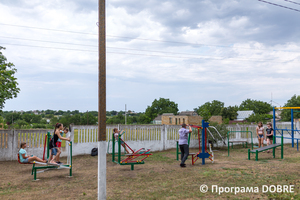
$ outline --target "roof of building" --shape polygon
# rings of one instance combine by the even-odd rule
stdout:
[[[155,119],[154,117],[154,120],[162,120],[162,115],[158,115]]]
[[[166,116],[174,116],[174,114],[172,113],[164,113],[161,115]]]
[[[237,120],[243,120],[247,118],[251,115],[254,114],[254,111],[250,110],[246,111],[237,111],[238,116],[237,114]]]
[[[193,111],[183,111],[179,113],[179,115],[184,116],[198,116],[197,112]]]

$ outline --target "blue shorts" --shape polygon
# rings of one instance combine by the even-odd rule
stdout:
[[[257,137],[259,138],[257,139],[264,138],[264,135],[263,134],[259,134]]]
[[[52,148],[52,155],[56,156],[57,154],[57,149],[56,148]]]
[[[28,163],[29,162],[27,157],[22,163]]]

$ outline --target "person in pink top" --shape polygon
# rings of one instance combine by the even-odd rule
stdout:
[[[264,130],[262,122],[259,122],[257,128],[256,127],[256,132],[258,139],[258,144],[259,148],[262,147],[263,147],[264,135]]]

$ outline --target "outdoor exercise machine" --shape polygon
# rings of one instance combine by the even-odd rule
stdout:
[[[135,151],[131,149],[127,143],[125,143],[125,141],[121,139],[121,135],[118,136],[117,144],[118,150],[117,157],[117,161],[115,158],[116,154],[115,149],[116,140],[113,132],[112,137],[112,162],[122,165],[131,165],[131,170],[134,170],[134,165],[139,164],[145,164],[144,160],[150,156],[151,155],[153,155],[150,153],[150,149],[145,150],[145,148],[140,148],[139,150]],[[129,154],[125,154],[126,158],[122,158],[121,145],[122,141],[126,147],[133,153]]]
[[[202,127],[193,125],[190,127],[195,128],[199,129],[198,130],[198,136],[199,152],[194,155],[192,153],[192,165],[194,165],[196,161],[200,158],[202,159],[202,165],[205,165],[205,158],[209,158],[213,163],[214,161],[214,157],[213,153],[211,149],[211,144],[208,145],[210,145],[209,147],[211,152],[208,152],[207,149],[207,128],[209,127],[209,123],[202,120]],[[202,130],[201,147],[200,144],[200,128]]]
[[[299,145],[298,145],[300,138],[295,138],[295,132],[296,132],[300,133],[300,130],[295,129],[294,126],[294,112],[298,112],[300,111],[295,111],[296,109],[300,109],[300,107],[273,107],[273,126],[274,132],[273,130],[274,140],[273,139],[275,145],[276,143],[276,138],[280,138],[282,137],[285,139],[291,139],[292,141],[292,147],[294,147],[294,140],[298,141],[297,142],[297,152],[299,149]],[[276,109],[290,109],[291,111],[291,129],[280,129],[276,127],[275,113]],[[283,135],[284,131],[285,131],[292,137],[283,137]],[[276,135],[278,132],[281,136],[276,136]]]
[[[217,129],[213,126],[211,126],[209,125],[206,130],[208,131],[210,135],[216,143],[216,140],[214,136],[210,130],[208,129],[211,128],[215,129],[215,130],[218,134],[222,140],[224,144],[225,145],[226,145],[225,140],[221,135]],[[179,149],[179,141],[176,141],[176,160],[179,160],[179,155],[181,155],[181,151]],[[202,129],[202,127],[201,126],[191,125],[192,128],[197,129],[198,129],[198,138],[200,138],[199,133],[200,135],[200,129]],[[208,140],[209,148],[212,155],[213,155],[212,146],[211,142],[209,141]],[[190,145],[191,132],[190,134],[189,132],[188,139],[188,145]],[[214,158],[213,156],[208,159],[211,159],[213,163],[214,162]],[[197,154],[193,153],[190,153],[188,154],[192,156]],[[200,152],[200,147],[199,150]]]
[[[107,154],[113,154],[109,152],[110,143],[114,142],[113,141],[113,139],[115,143],[119,141],[118,140],[114,140],[114,137],[108,141],[107,150]],[[121,155],[125,155],[126,153],[126,151],[125,146],[122,146],[124,151],[125,152]],[[124,131],[122,134],[119,135],[122,137],[122,135],[126,132]]]
[[[283,159],[283,134],[281,137],[281,144],[273,144],[259,148],[254,150],[252,149],[253,150],[248,149],[248,160],[250,160],[250,153],[255,153],[256,155],[255,160],[258,161],[258,153],[271,149],[273,149],[273,158],[275,158],[275,148],[280,146],[281,148],[281,159]],[[273,134],[273,140],[275,140],[275,136]]]
[[[242,143],[242,144],[244,148],[244,143],[247,149],[248,139],[248,133],[252,134],[251,135],[251,148],[253,151],[253,142],[252,131],[228,131],[227,134],[228,151],[228,157],[230,154],[230,143],[233,150],[233,143]],[[236,140],[230,140],[230,133],[246,133],[247,135],[247,139],[245,140],[240,140],[234,141]]]
[[[19,153],[18,154],[18,162],[21,164],[33,164],[31,175],[34,175],[34,179],[36,182],[37,173],[42,173],[48,170],[61,169],[69,169],[69,177],[72,177],[72,141],[71,141],[68,143],[66,142],[67,147],[69,152],[68,153],[67,164],[65,165],[61,165],[49,163],[48,162],[46,163],[35,161],[34,161],[31,163],[22,163],[20,162]],[[45,136],[44,148],[43,155],[43,160],[45,160],[45,154],[47,151],[47,159],[49,162],[49,155],[50,153],[49,144],[51,137],[51,135],[49,131]]]
[[[222,137],[222,135],[220,133],[216,128],[217,127],[212,126],[208,126],[210,127],[207,127],[207,130],[210,134],[216,143],[216,139],[215,138],[209,129],[210,128],[214,129],[221,139],[224,145],[226,145],[226,141],[225,143],[226,139],[225,141],[226,138]]]
[[[190,127],[198,130],[198,136],[199,152],[197,153],[190,153],[188,154],[192,156],[192,165],[194,165],[196,161],[200,158],[202,158],[202,165],[206,164],[205,163],[205,158],[209,158],[213,163],[214,161],[214,156],[213,152],[211,148],[211,143],[208,144],[210,151],[211,152],[208,152],[207,147],[207,128],[209,127],[209,123],[202,120],[202,126],[192,125],[190,125]],[[179,160],[179,154],[181,154],[181,152],[179,152],[179,145],[177,140],[176,153],[177,160]],[[189,133],[188,140],[188,146],[190,143],[191,133]],[[201,136],[202,134],[201,143],[200,140],[200,128],[201,130]],[[213,138],[212,134],[211,135]]]

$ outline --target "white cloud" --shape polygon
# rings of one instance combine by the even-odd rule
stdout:
[[[293,95],[299,93],[296,87],[299,83],[300,41],[294,13],[270,8],[260,2],[232,0],[214,2],[210,1],[160,1],[156,0],[142,1],[133,0],[129,1],[109,0],[107,6],[107,109],[112,110],[124,109],[125,102],[130,110],[142,111],[157,97],[169,98],[179,104],[180,110],[190,110],[206,102],[216,99],[225,102],[226,106],[238,104],[247,98],[269,101],[271,91],[275,101],[283,104]],[[11,0],[0,3],[0,23],[45,28],[41,29],[1,25],[0,45],[8,48],[3,53],[18,69],[17,77],[20,83],[21,91],[17,99],[7,101],[6,110],[50,109],[75,110],[97,110],[98,80],[97,26],[98,16],[96,3],[92,1],[28,1],[20,0],[14,4]],[[57,29],[76,32],[82,32],[90,34],[80,34],[47,30],[45,29]],[[12,38],[23,38],[32,40],[18,40]],[[30,46],[42,46],[48,48],[28,47]],[[51,42],[31,41],[34,40],[53,41]],[[144,38],[149,40],[139,40],[135,38]],[[78,48],[85,51],[73,51]],[[175,41],[170,43],[161,41]],[[63,48],[70,50],[54,49]],[[147,56],[135,54],[146,54]],[[134,51],[129,49],[139,49]]]

